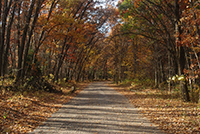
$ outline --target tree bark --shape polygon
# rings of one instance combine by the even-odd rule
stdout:
[[[1,26],[0,32],[1,30],[0,34],[1,38],[0,41],[1,39],[0,46],[0,76],[4,75],[3,74],[3,66],[4,56],[3,58],[4,54],[5,40],[6,28],[7,18],[10,8],[11,8],[12,0],[8,1],[9,0],[4,0],[3,11],[2,15],[1,17],[3,18],[0,18],[1,19],[0,23],[1,21],[1,25],[0,28]],[[1,3],[2,5],[2,2]]]
[[[36,44],[37,47],[34,53],[34,55],[37,55],[39,49],[43,42],[45,37],[44,38],[45,32],[45,31],[43,28],[42,30],[39,37],[38,41],[37,42],[37,46]],[[50,17],[53,11],[53,9],[59,0],[56,2],[56,0],[53,0],[53,1],[50,8],[47,19],[47,22],[49,22]],[[33,56],[32,59],[33,61]]]
[[[28,55],[30,45],[32,34],[33,36],[33,31],[35,27],[35,25],[37,21],[40,9],[41,9],[41,6],[44,1],[45,0],[38,0],[37,4],[36,5],[36,9],[32,24],[31,25],[31,30],[29,31],[28,40],[26,43],[25,47],[24,58],[23,56],[24,61],[23,59],[23,65],[21,77],[23,78],[27,69],[26,68],[27,57]]]
[[[158,61],[157,48],[157,44],[155,44],[154,49],[154,64],[155,62],[154,70],[154,74],[155,88],[159,87],[158,86],[158,80],[159,82],[158,78],[158,73],[159,75],[158,71],[159,73],[158,68]]]
[[[7,28],[6,41],[6,49],[4,55],[3,71],[3,75],[7,74],[6,73],[6,71],[8,64],[8,52],[10,48],[10,40],[11,30],[14,18],[16,6],[17,6],[17,1],[15,0],[15,2],[12,13],[10,14],[12,14],[9,20]]]
[[[28,14],[26,18],[26,23],[24,27],[21,41],[20,48],[17,49],[19,49],[18,52],[19,50],[18,61],[18,65],[17,69],[18,69],[16,80],[17,83],[19,80],[20,80],[22,72],[22,63],[23,59],[24,49],[26,38],[30,23],[32,14],[36,0],[32,0],[29,11],[28,10]]]
[[[177,60],[179,61],[177,61],[178,65],[178,72],[179,76],[183,75],[183,70],[185,66],[185,54],[184,49],[180,42],[181,42],[181,38],[180,36],[182,33],[180,18],[180,14],[181,12],[179,6],[179,0],[176,0],[175,3],[175,11],[176,21],[175,25],[177,26],[175,26],[176,30],[175,28],[176,31],[175,31],[177,35],[178,35],[176,40],[177,46],[177,58],[178,56]],[[182,93],[183,101],[187,101],[186,102],[190,101],[189,95],[189,91],[188,90],[186,81],[180,81],[180,85]]]
[[[168,52],[168,77],[169,81],[168,79],[168,90],[171,94],[171,79],[170,80],[169,78],[171,78],[171,57],[170,52]]]
[[[95,45],[92,45],[87,52],[87,53],[82,61],[81,63],[80,61],[80,64],[77,75],[76,81],[79,81],[80,75],[83,68],[83,65],[87,59],[90,52],[94,46]]]
[[[137,64],[137,60],[136,62],[137,58],[137,54],[136,54],[138,50],[137,43],[137,38],[135,38],[135,44],[133,39],[133,42],[132,40],[133,52],[133,60],[134,66],[133,64],[134,69],[133,73],[134,71],[134,78],[136,78],[137,70],[136,66]]]

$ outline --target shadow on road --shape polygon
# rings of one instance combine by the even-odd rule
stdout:
[[[78,95],[66,104],[60,110],[53,114],[51,118],[50,118],[41,126],[36,129],[33,133],[46,133],[50,134],[51,133],[80,133],[80,134],[85,133],[96,133],[100,134],[102,133],[109,134],[114,133],[112,134],[123,133],[158,133],[162,133],[161,131],[146,119],[144,118],[137,112],[138,110],[132,106],[124,96],[120,94],[116,91],[111,88],[106,86],[104,82],[99,82],[97,83],[92,83],[84,90]]]

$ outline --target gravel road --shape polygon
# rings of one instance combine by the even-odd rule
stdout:
[[[148,134],[153,133],[162,134],[163,132],[161,131],[153,124],[139,114],[138,113],[138,109],[133,106],[133,105],[129,103],[128,99],[113,89],[107,86],[105,82],[99,82],[91,84],[82,91],[75,97],[72,99],[59,110],[50,117],[43,125],[39,127],[29,134],[33,134],[37,133],[42,134],[44,133],[49,134],[55,133],[56,134],[138,134],[142,133]]]

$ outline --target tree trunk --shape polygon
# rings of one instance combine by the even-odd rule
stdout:
[[[159,81],[158,74],[159,76],[158,65],[158,61],[157,48],[157,44],[155,44],[154,49],[154,64],[155,62],[154,71],[154,76],[155,74],[154,78],[155,84],[155,88],[159,87],[158,86]]]
[[[178,47],[178,55],[179,53],[178,58],[178,72],[179,76],[183,75],[183,70],[185,66],[185,54],[184,49],[181,45],[181,47]],[[187,102],[190,101],[188,88],[187,87],[187,82],[185,81],[180,81],[180,85],[182,93],[183,101]]]
[[[194,79],[192,80],[190,77],[189,80],[188,79],[191,91],[191,98],[192,102],[194,99],[193,96],[194,98],[194,94],[193,87],[194,89],[193,85],[195,84],[195,79]],[[190,64],[191,66],[192,62],[191,60],[188,60],[193,58],[192,57],[190,53],[189,56],[190,55],[188,59],[188,57],[188,55],[187,54],[185,54],[187,57],[186,58],[186,63],[187,61],[186,65],[187,63],[187,69],[190,69]],[[195,78],[194,71],[194,69],[192,69],[192,75],[191,73],[192,77],[193,78]]]
[[[19,50],[18,61],[18,65],[17,69],[18,69],[16,80],[17,83],[19,80],[20,80],[22,72],[22,64],[23,60],[22,57],[23,59],[24,49],[25,43],[27,34],[29,27],[31,19],[32,13],[34,9],[35,1],[37,0],[32,0],[29,10],[28,14],[26,18],[26,20],[25,27],[24,27],[22,36],[20,48],[17,49],[19,49],[18,52]]]
[[[168,90],[171,94],[171,79],[170,80],[169,78],[171,78],[171,57],[170,52],[168,52],[168,77],[169,81],[168,79]]]
[[[12,16],[10,18],[8,23],[9,23],[7,27],[6,43],[6,50],[4,54],[4,58],[3,71],[3,76],[6,72],[6,71],[8,64],[8,52],[10,48],[10,42],[11,28],[13,23],[15,12],[15,8],[16,10],[17,3],[15,2],[12,13]]]
[[[36,9],[33,21],[31,25],[31,30],[29,31],[28,40],[25,46],[25,51],[23,59],[25,59],[23,61],[23,65],[21,77],[23,78],[25,74],[26,70],[26,66],[27,58],[29,50],[31,39],[35,25],[37,21],[40,9],[41,9],[41,6],[44,0],[38,0],[36,7]]]
[[[137,55],[136,54],[138,50],[137,41],[137,39],[135,39],[135,44],[133,39],[133,42],[132,40],[133,52],[133,57],[134,55],[133,60],[134,66],[133,64],[134,70],[134,78],[136,78],[137,71],[136,67],[137,63],[136,59],[137,61]]]
[[[43,28],[40,34],[39,38],[37,42],[37,46],[36,44],[37,47],[32,58],[32,61],[35,54],[36,56],[37,54],[39,49],[43,42],[45,38],[44,35],[45,35],[45,31]],[[49,20],[52,12],[53,12],[53,9],[59,0],[56,2],[56,0],[53,0],[53,1],[49,10],[47,19],[46,22],[47,20],[47,24]]]
[[[114,80],[117,85],[118,83],[118,78],[119,80],[118,72],[117,59],[117,57],[115,57],[115,71]]]
[[[73,64],[75,65],[72,65],[73,67],[71,72],[69,76],[69,79],[72,80],[72,78],[78,66],[78,65],[83,58],[81,55],[82,54],[84,49],[81,49],[81,50],[77,57],[77,61]]]
[[[83,65],[87,59],[89,55],[89,54],[94,46],[95,45],[92,45],[87,52],[83,60],[82,61],[81,63],[80,61],[80,66],[79,67],[77,76],[76,81],[79,81],[79,76],[80,78],[79,74],[80,76],[83,66]],[[93,43],[95,44],[97,40]],[[93,37],[91,41],[94,39]],[[90,41],[89,45],[91,43]]]
[[[61,56],[59,59],[58,66],[55,73],[55,79],[53,80],[58,80],[58,74],[63,63],[65,57],[66,57],[68,50],[70,46],[67,44],[67,46],[65,48],[65,53],[62,55]],[[64,42],[64,46],[65,44],[67,42]]]
[[[20,21],[20,15],[22,4],[22,2],[20,2],[18,6],[19,6],[18,9],[17,23],[17,39],[18,53],[17,53],[19,57],[20,54],[20,50],[19,52],[20,46],[20,39],[21,35],[20,32],[21,34],[20,30],[21,32]],[[16,74],[16,76],[19,70],[17,69]],[[17,64],[17,59],[16,62]]]
[[[177,60],[178,66],[178,72],[179,76],[183,75],[183,70],[185,66],[185,54],[183,46],[181,46],[181,39],[180,35],[182,34],[181,26],[180,17],[181,12],[179,6],[179,0],[176,0],[175,3],[175,11],[176,21],[175,26],[176,24],[175,28],[175,32],[177,36],[176,40],[177,46],[177,56],[178,62]],[[183,101],[187,101],[186,102],[190,101],[189,94],[186,81],[180,81],[180,85],[182,93]]]
[[[3,7],[3,11],[2,16],[0,14],[0,17],[2,17],[0,22],[1,22],[0,31],[0,37],[1,35],[0,39],[1,37],[0,42],[1,40],[0,45],[0,76],[2,76],[4,72],[3,71],[3,66],[4,56],[3,58],[4,54],[4,50],[5,44],[4,44],[6,32],[5,33],[6,29],[7,18],[11,5],[13,0],[7,1],[9,0],[4,0],[3,3],[4,3]],[[1,3],[2,5],[2,0]]]
[[[107,59],[105,60],[104,69],[104,79],[107,80],[108,80],[107,71]]]

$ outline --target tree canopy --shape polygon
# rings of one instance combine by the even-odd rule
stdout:
[[[55,82],[61,79],[78,81],[82,80],[107,79],[113,79],[116,83],[121,82],[126,79],[154,80],[155,86],[160,88],[164,85],[168,85],[169,92],[171,88],[178,80],[181,86],[183,101],[189,101],[192,99],[189,95],[189,90],[193,94],[198,91],[199,81],[199,70],[200,66],[199,59],[199,9],[199,0],[178,0],[174,1],[170,0],[123,0],[119,1],[117,7],[112,5],[114,1],[73,0],[2,0],[0,7],[1,28],[0,37],[0,75],[2,79],[13,76],[15,83],[26,83],[27,78],[40,78],[53,75]]]

